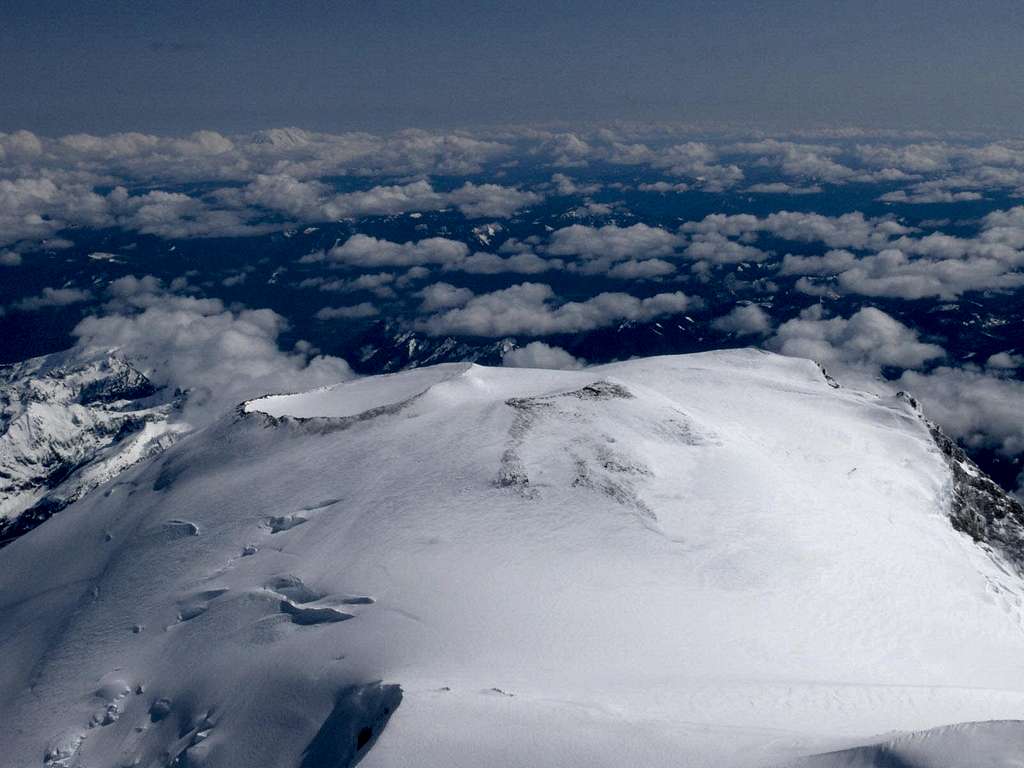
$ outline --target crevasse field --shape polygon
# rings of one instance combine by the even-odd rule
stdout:
[[[904,400],[833,388],[813,362],[750,350],[636,360],[574,372],[450,364],[254,400],[95,491],[2,551],[0,575],[0,710],[4,765],[348,768],[520,766],[1018,765],[1023,732],[1015,723],[953,724],[1020,718],[1024,712],[1024,585],[1010,564],[950,526],[951,473],[919,415]]]

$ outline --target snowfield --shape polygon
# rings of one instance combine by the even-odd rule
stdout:
[[[256,399],[80,500],[0,552],[0,683],[4,765],[347,768],[523,766],[870,766],[893,754],[910,766],[1019,766],[1023,730],[1014,722],[959,726],[916,736],[896,736],[957,723],[1024,718],[1024,584],[1012,564],[950,525],[951,472],[924,422],[906,401],[833,388],[813,362],[749,350],[639,360],[568,372],[451,364],[349,382],[312,392]]]

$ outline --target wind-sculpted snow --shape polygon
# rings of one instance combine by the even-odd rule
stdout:
[[[951,525],[951,471],[925,423],[907,401],[833,387],[812,362],[748,350],[640,360],[573,371],[443,366],[249,402],[149,462],[132,468],[0,552],[0,715],[5,723],[3,757],[14,765],[345,768],[523,766],[764,766],[890,740],[895,731],[920,731],[959,722],[1018,718],[1024,710],[1024,583],[1004,555]]]
[[[965,723],[904,735],[878,743],[814,756],[794,762],[787,768],[1014,768],[1021,764],[1021,756],[1024,752],[1024,721],[994,721],[979,723]]]
[[[377,682],[348,687],[339,692],[334,708],[312,741],[303,753],[300,768],[349,768],[357,763],[368,753],[402,699],[402,689],[396,685],[384,685]]]

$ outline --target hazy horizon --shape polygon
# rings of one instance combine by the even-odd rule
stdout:
[[[0,130],[26,129],[48,135],[129,131],[175,134],[201,129],[239,132],[284,125],[323,130],[474,127],[499,124],[660,121],[753,126],[774,130],[846,125],[949,130],[1020,130],[1024,125],[1019,106],[1024,89],[1018,50],[1021,31],[1017,4],[999,0],[980,9],[950,2],[758,3],[745,0],[717,3],[564,3],[555,8],[543,3],[251,3],[243,10],[222,1],[191,8],[148,2],[11,2],[0,13],[2,62]]]

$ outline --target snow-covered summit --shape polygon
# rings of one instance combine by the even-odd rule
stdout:
[[[256,399],[72,506],[0,552],[0,680],[7,757],[16,765],[143,766],[476,766],[767,765],[883,740],[879,735],[969,721],[1018,718],[1024,710],[1024,584],[1010,559],[950,523],[958,488],[948,458],[909,401],[834,388],[812,362],[747,350],[638,360],[572,372],[449,365],[354,381],[308,393]],[[54,568],[52,552],[75,552]]]

